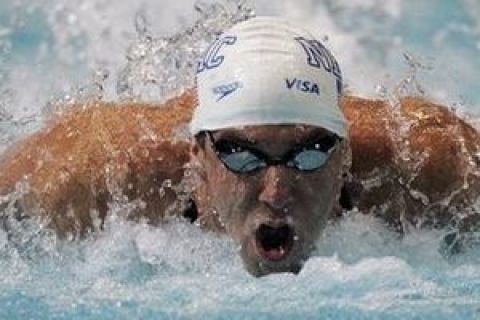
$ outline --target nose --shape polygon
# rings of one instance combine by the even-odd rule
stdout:
[[[267,168],[267,170],[263,179],[263,184],[262,189],[259,195],[259,201],[263,203],[276,212],[285,213],[292,202],[291,186],[292,182],[287,173],[288,169],[278,166],[272,166]]]

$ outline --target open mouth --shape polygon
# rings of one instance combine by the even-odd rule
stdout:
[[[264,224],[263,224],[256,230],[256,247],[260,256],[272,261],[279,261],[286,257],[290,252],[293,246],[294,240],[294,232],[292,226],[284,225],[278,227],[274,227]]]

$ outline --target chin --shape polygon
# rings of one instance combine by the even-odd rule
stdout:
[[[244,262],[246,269],[252,276],[257,277],[261,277],[277,273],[289,273],[296,274],[300,273],[300,272],[303,267],[303,262],[294,263],[281,265],[277,264],[269,264],[261,262],[255,261],[257,262],[250,263]]]

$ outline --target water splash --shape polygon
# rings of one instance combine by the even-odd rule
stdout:
[[[405,97],[417,96],[422,97],[428,95],[420,79],[424,74],[426,72],[431,72],[434,68],[434,60],[430,57],[424,57],[418,56],[409,52],[403,52],[404,68],[403,75],[397,83],[395,84],[382,83],[375,85],[375,91],[378,96],[389,101],[389,104],[396,113],[397,116],[401,116],[399,106],[400,108],[400,100]]]
[[[170,37],[154,38],[149,30],[149,24],[145,15],[141,13],[137,13],[135,21],[137,36],[135,42],[131,44],[127,52],[127,64],[120,74],[117,84],[117,93],[121,99],[149,101],[162,101],[177,94],[186,88],[194,88],[196,61],[209,43],[224,30],[238,22],[248,19],[255,15],[253,8],[247,1],[230,0],[211,4],[199,0],[194,6],[200,17],[193,25]]]
[[[51,118],[55,116],[59,116],[74,107],[79,108],[87,108],[96,102],[104,100],[105,88],[109,79],[110,75],[109,71],[105,69],[98,69],[91,75],[90,80],[87,84],[79,86],[72,86],[67,92],[63,92],[61,96],[50,100],[42,109],[41,114],[47,118]]]
[[[417,57],[410,53],[404,53],[403,56],[408,67],[406,75],[394,89],[392,94],[392,98],[398,100],[403,97],[410,96],[425,96],[425,90],[418,79],[419,71],[432,70],[433,68],[431,59],[422,61],[419,57]]]
[[[394,201],[403,202],[403,207],[399,213],[402,230],[409,232],[419,227],[433,226],[446,217],[440,217],[433,212],[437,210],[445,210],[444,216],[450,217],[449,226],[456,232],[461,229],[464,222],[480,212],[471,203],[463,209],[456,209],[455,201],[471,187],[480,176],[480,169],[478,165],[478,145],[466,147],[469,143],[462,138],[464,134],[459,126],[452,125],[446,128],[458,147],[458,158],[463,165],[460,179],[464,180],[458,187],[448,189],[449,193],[439,200],[433,200],[426,194],[414,186],[420,173],[431,158],[430,149],[414,151],[411,146],[411,134],[412,126],[416,126],[418,122],[402,109],[401,100],[407,97],[414,97],[431,99],[431,93],[426,90],[422,79],[425,73],[431,73],[434,69],[434,59],[429,57],[420,57],[407,52],[403,54],[406,66],[403,77],[395,84],[377,84],[376,89],[377,95],[387,102],[387,107],[389,116],[386,122],[386,128],[392,142],[393,159],[396,168],[401,168],[396,172],[371,172],[370,177],[361,181],[362,185],[367,191],[395,181],[403,190],[397,194]],[[421,216],[412,221],[410,217],[418,216],[416,212],[408,212],[407,199],[413,199],[421,204],[426,208]],[[378,208],[373,208],[372,211],[381,215],[391,209],[387,203]],[[461,118],[465,118],[458,109],[459,103],[448,109]],[[445,255],[450,255],[449,250],[445,250]],[[471,117],[469,122],[478,117]],[[407,176],[402,172],[408,172]],[[457,237],[462,238],[457,233]],[[456,245],[451,243],[451,247]]]

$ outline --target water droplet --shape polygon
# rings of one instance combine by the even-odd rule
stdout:
[[[378,84],[380,85],[376,85],[375,90],[375,91],[379,96],[383,98],[387,97],[388,91],[386,87],[382,85]]]
[[[166,179],[162,184],[162,187],[172,188],[172,181],[170,179]]]
[[[73,14],[69,14],[67,18],[67,20],[68,24],[73,25],[77,22],[78,18],[77,16]]]
[[[146,16],[146,13],[142,10],[135,15],[135,29],[140,38],[141,38],[145,37],[148,33],[149,28],[150,24]]]

